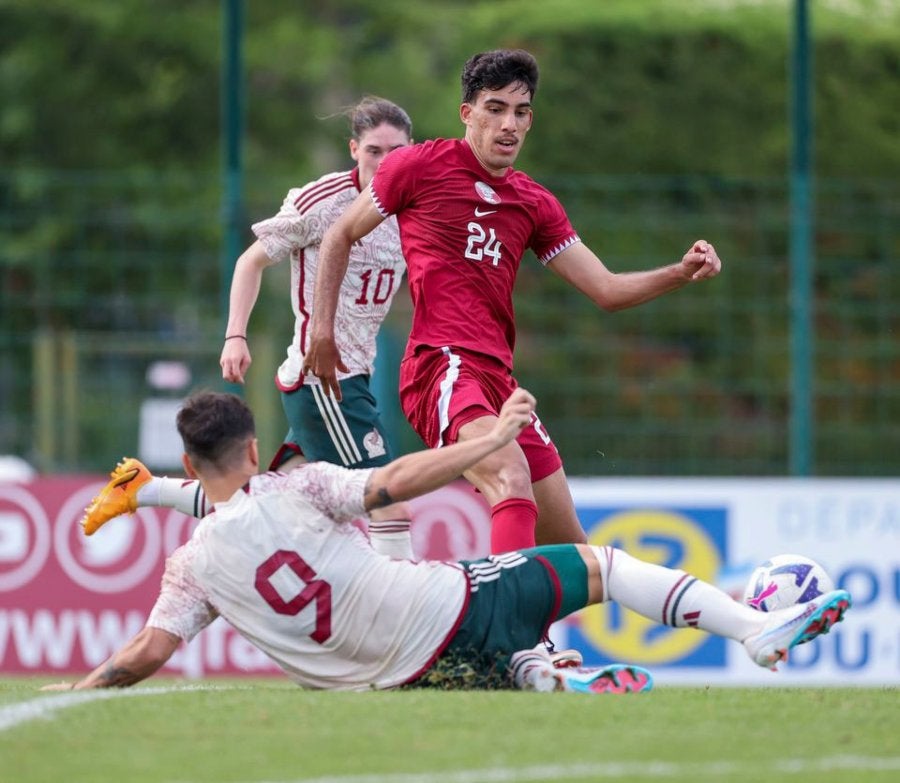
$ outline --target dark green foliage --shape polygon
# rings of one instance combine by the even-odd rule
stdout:
[[[727,268],[718,280],[632,311],[606,316],[527,258],[518,290],[518,375],[534,390],[571,473],[776,473],[784,470],[789,399],[788,195],[791,2],[631,0],[439,0],[435,2],[344,0],[322,3],[245,0],[245,224],[275,212],[287,188],[349,164],[344,108],[367,92],[388,96],[410,110],[417,139],[458,135],[459,71],[473,51],[519,45],[535,52],[542,67],[533,128],[519,165],[558,192],[584,239],[617,272],[675,261],[698,236],[714,240]],[[3,0],[0,4],[0,423],[0,452],[20,452],[46,467],[104,466],[134,439],[136,399],[121,397],[123,442],[104,443],[100,430],[121,353],[75,383],[92,435],[67,457],[38,452],[32,414],[36,391],[34,334],[77,334],[82,342],[117,337],[180,347],[196,358],[218,353],[226,275],[221,268],[220,78],[223,2],[211,1]],[[811,3],[814,70],[816,205],[816,397],[818,472],[894,474],[900,452],[897,277],[900,159],[900,10],[878,0],[852,0],[838,5]],[[282,275],[268,277],[251,329],[279,356],[291,328]],[[140,386],[139,357],[122,378],[122,390]],[[408,315],[398,309],[389,332],[401,342]],[[260,367],[259,384],[269,383],[272,367]]]

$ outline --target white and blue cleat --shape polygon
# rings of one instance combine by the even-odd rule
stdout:
[[[831,627],[842,620],[852,603],[849,593],[844,590],[833,590],[809,601],[769,613],[765,624],[761,631],[745,639],[743,644],[750,658],[760,666],[775,670],[779,661],[787,661],[790,649],[831,631]]]
[[[525,690],[543,692],[615,693],[620,694],[650,691],[653,686],[653,678],[649,671],[639,666],[620,664],[613,664],[601,667],[566,666],[561,668],[555,665],[546,650],[533,649],[517,652],[511,657],[510,668],[516,687]]]

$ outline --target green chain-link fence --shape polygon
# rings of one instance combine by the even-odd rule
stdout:
[[[630,178],[590,178],[547,182],[563,201],[583,239],[616,271],[646,268],[675,261],[697,237],[713,241],[725,263],[722,275],[627,312],[604,314],[529,257],[524,262],[515,297],[518,317],[517,376],[539,398],[539,413],[560,448],[570,475],[777,475],[787,473],[790,400],[788,214],[786,183],[780,181]],[[210,173],[115,175],[14,172],[0,177],[0,454],[18,454],[45,471],[102,471],[121,455],[135,452],[141,403],[154,394],[145,376],[154,360],[183,361],[192,372],[192,386],[222,387],[217,361],[221,343],[218,174]],[[892,182],[819,182],[816,187],[814,434],[814,470],[817,475],[896,475],[900,469],[900,283],[892,268],[900,258],[900,188]],[[292,321],[286,290],[287,269],[269,271],[251,325],[252,369],[246,393],[258,416],[263,450],[273,449],[284,428],[271,377],[289,338]],[[384,331],[378,388],[403,452],[420,446],[396,409],[396,364],[408,324],[409,304],[402,292]],[[247,223],[275,212],[283,194],[256,181]]]

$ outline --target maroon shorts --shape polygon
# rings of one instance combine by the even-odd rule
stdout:
[[[473,420],[488,415],[497,415],[502,405],[518,384],[504,365],[490,357],[458,349],[445,347],[440,349],[420,348],[414,355],[404,358],[400,368],[399,391],[401,406],[410,424],[429,448],[456,442],[460,427]],[[533,424],[523,429],[517,440],[525,455],[530,468],[532,483],[552,474],[562,466],[558,451],[536,415],[532,414]]]

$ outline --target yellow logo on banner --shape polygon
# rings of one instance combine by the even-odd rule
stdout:
[[[696,521],[675,512],[642,510],[617,513],[606,518],[589,534],[589,543],[596,545],[615,545],[641,560],[686,571],[708,582],[715,583],[721,559],[715,544]],[[579,613],[579,624],[583,633],[597,649],[612,659],[636,663],[660,663],[673,662],[687,655],[708,640],[708,635],[693,629],[675,629],[660,625],[661,617],[651,620],[618,606],[601,605],[588,608]]]

